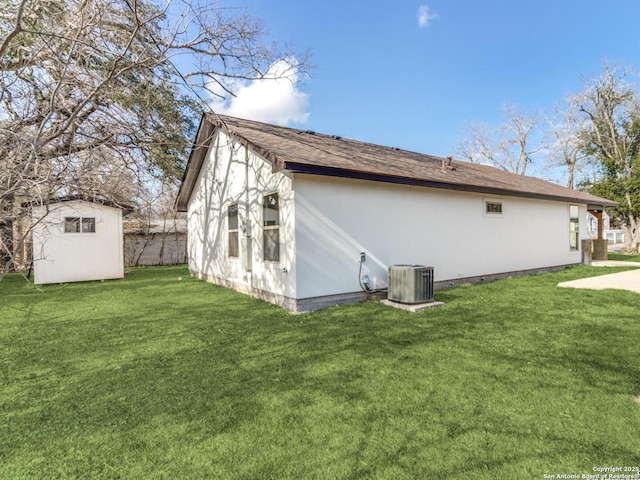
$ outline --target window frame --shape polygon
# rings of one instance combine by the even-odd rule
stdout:
[[[95,217],[81,217],[80,226],[81,233],[85,234],[90,233],[96,233],[96,221]]]
[[[580,205],[569,204],[569,248],[571,252],[580,252]],[[572,217],[572,210],[575,209],[576,215]],[[573,245],[575,242],[575,246]]]
[[[271,263],[280,263],[281,259],[280,237],[280,205],[281,205],[279,193],[276,191],[274,192],[263,194],[262,203],[262,258],[264,262]],[[276,196],[276,206],[277,218],[275,224],[267,224],[266,211],[267,198]],[[267,250],[266,245],[268,238],[274,234],[268,232],[276,232],[275,246],[277,255],[272,258],[267,258]],[[273,242],[273,237],[268,239]]]
[[[95,236],[97,227],[96,216],[66,216],[65,214],[63,221],[63,234],[68,235],[79,234],[83,235],[94,234]],[[75,225],[75,228],[72,230],[68,229],[72,221]],[[88,226],[88,228],[84,227]]]
[[[488,218],[502,218],[504,214],[504,203],[503,199],[498,198],[494,198],[484,197],[483,200],[483,215]],[[500,212],[493,211],[489,211],[488,206],[492,204],[500,206]]]
[[[227,254],[228,258],[237,259],[240,257],[240,246],[239,223],[239,202],[233,202],[228,205],[227,210]],[[236,223],[235,228],[232,228],[231,221],[231,216],[233,208],[235,208]],[[234,247],[236,248],[232,248],[232,235],[235,236]]]
[[[81,217],[75,217],[68,216],[70,217],[64,216],[64,228],[63,230],[65,234],[69,234],[80,233]],[[71,229],[70,226],[75,226],[75,228]]]

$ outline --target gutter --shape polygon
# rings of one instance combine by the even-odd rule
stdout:
[[[321,166],[310,165],[291,162],[285,162],[284,169],[290,172],[295,173],[325,176],[362,180],[442,189],[486,194],[566,202],[572,202],[594,206],[598,208],[619,206],[617,203],[605,200],[599,202],[596,196],[591,200],[565,196],[525,192],[493,187],[442,182],[412,178],[379,174]]]

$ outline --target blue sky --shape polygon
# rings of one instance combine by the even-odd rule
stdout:
[[[309,51],[314,68],[311,76],[289,92],[302,114],[281,120],[290,126],[447,157],[464,135],[464,126],[474,122],[499,124],[501,106],[508,103],[524,111],[550,108],[565,97],[580,90],[584,80],[597,76],[602,70],[603,62],[640,68],[640,36],[637,25],[640,14],[640,2],[630,0],[582,1],[573,0],[499,1],[479,2],[466,0],[382,1],[228,0],[226,4],[241,7],[262,21],[272,39],[279,43],[291,43],[295,51]],[[266,95],[255,95],[249,104],[256,106]],[[420,24],[419,13],[427,11],[430,19]]]

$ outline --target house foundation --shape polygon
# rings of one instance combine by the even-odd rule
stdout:
[[[191,276],[217,285],[226,287],[276,305],[293,314],[303,314],[334,306],[359,303],[368,300],[382,300],[387,298],[386,291],[370,292],[355,292],[298,299],[272,293],[251,286],[247,284],[201,273],[190,269]],[[442,290],[465,285],[483,283],[515,277],[547,273],[562,270],[574,265],[569,264],[542,268],[507,272],[496,274],[470,277],[434,282],[434,291]]]

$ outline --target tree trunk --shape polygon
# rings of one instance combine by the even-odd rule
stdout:
[[[570,163],[568,162],[566,163],[568,175],[567,178],[567,185],[566,183],[567,188],[574,189],[575,177],[575,170],[576,166],[575,163]]]
[[[12,231],[13,237],[12,246],[13,268],[17,271],[25,271],[28,267],[30,261],[27,249],[28,237],[30,235],[31,219],[28,215],[28,212],[22,204],[28,200],[27,196],[16,194],[13,199],[13,214]]]
[[[625,223],[622,227],[624,234],[624,238],[625,244],[622,250],[625,253],[631,253],[635,254],[640,253],[640,219],[630,214],[626,219]]]

